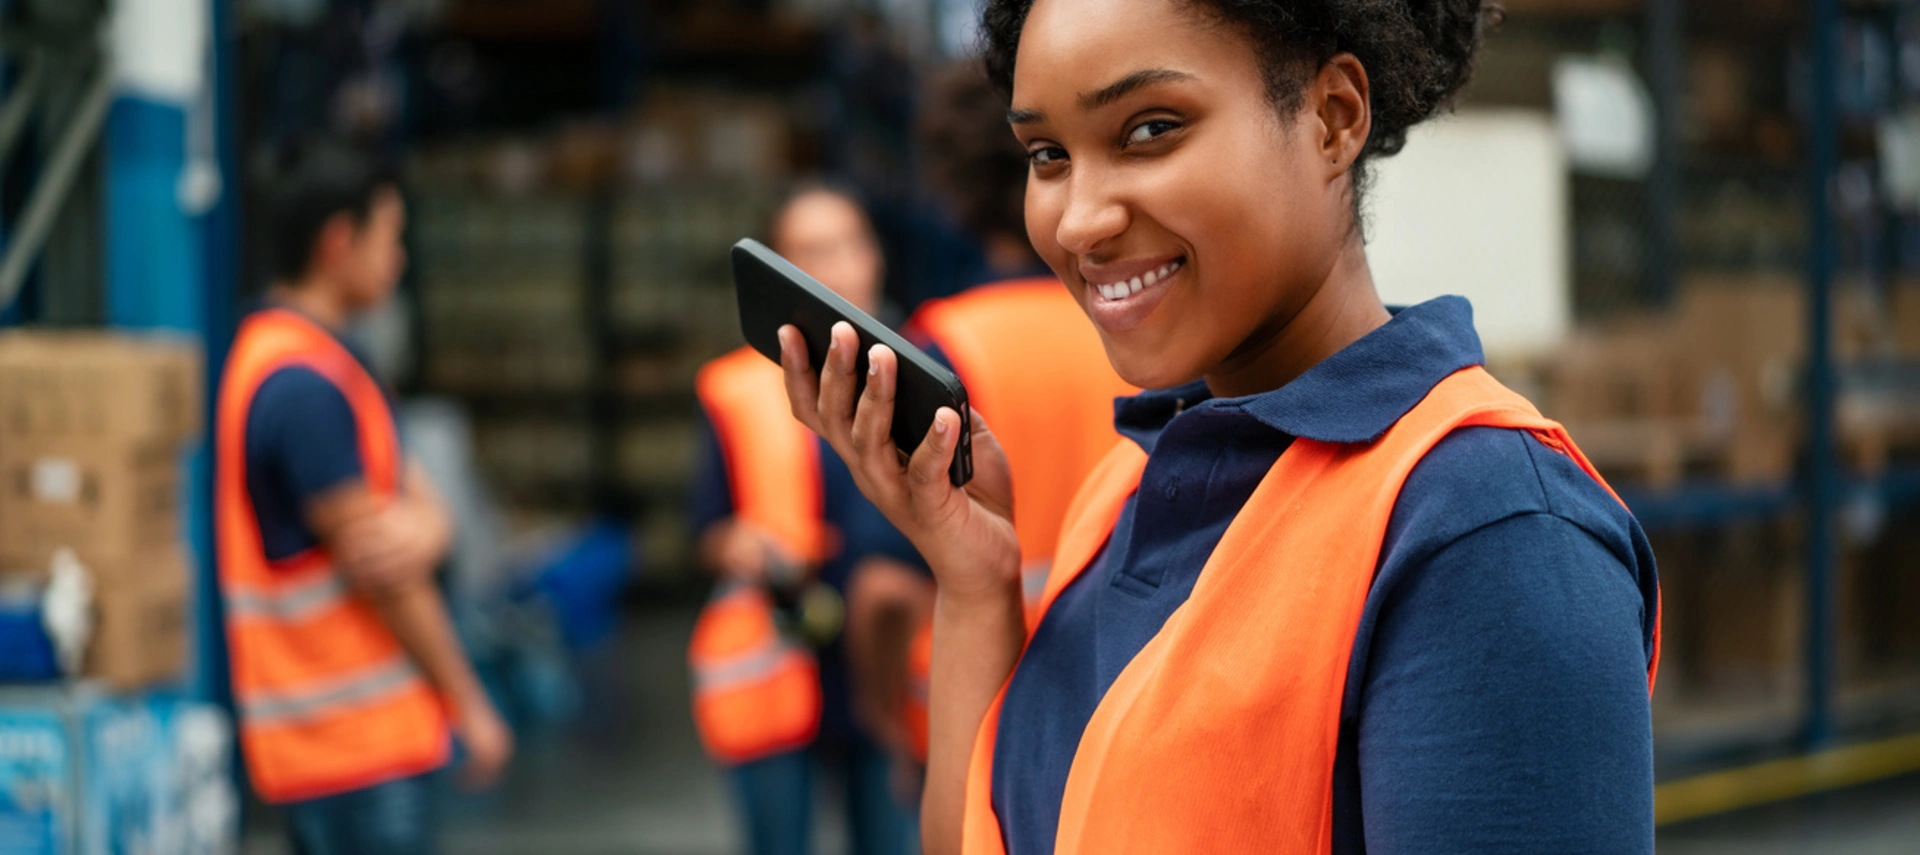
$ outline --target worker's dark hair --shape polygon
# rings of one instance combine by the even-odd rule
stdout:
[[[1025,241],[1024,197],[1028,168],[1027,155],[1008,127],[1006,94],[998,90],[978,60],[956,62],[936,72],[927,82],[917,132],[925,183],[945,200],[959,224],[977,237],[1005,234]]]
[[[1448,107],[1469,78],[1483,34],[1503,16],[1502,6],[1492,0],[1177,0],[1196,12],[1242,30],[1254,43],[1272,101],[1283,118],[1291,118],[1300,105],[1302,90],[1325,62],[1340,53],[1352,53],[1366,69],[1370,85],[1371,135],[1352,167],[1355,211],[1366,188],[1371,157],[1392,155],[1403,149],[1409,129]],[[1010,95],[1018,43],[1032,0],[988,0],[982,17],[983,52],[988,74],[1003,95]]]
[[[319,234],[333,217],[346,213],[357,223],[364,222],[381,190],[399,190],[398,173],[360,148],[338,141],[324,139],[282,145],[268,154],[267,162],[259,165],[263,201],[267,209],[268,271],[275,280],[286,283],[297,282],[307,273]]]

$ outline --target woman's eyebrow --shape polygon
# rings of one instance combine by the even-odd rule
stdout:
[[[1083,111],[1091,111],[1107,105],[1138,89],[1152,85],[1174,81],[1196,79],[1192,74],[1170,69],[1154,68],[1137,70],[1098,90],[1080,95],[1079,103]]]
[[[1198,79],[1190,73],[1169,69],[1156,68],[1137,70],[1098,90],[1082,94],[1078,100],[1082,111],[1092,111],[1112,103],[1134,91],[1147,86],[1168,82]],[[1026,109],[1013,109],[1007,115],[1008,122],[1015,125],[1038,124],[1046,119],[1040,110]]]

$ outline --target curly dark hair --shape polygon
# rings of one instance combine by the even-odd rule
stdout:
[[[1500,4],[1489,0],[1178,0],[1197,12],[1238,28],[1254,42],[1271,98],[1284,118],[1299,108],[1304,86],[1327,60],[1342,52],[1354,54],[1368,72],[1372,121],[1371,135],[1352,167],[1355,210],[1367,184],[1369,160],[1375,156],[1392,156],[1404,147],[1409,129],[1448,107],[1471,76],[1474,57],[1485,32],[1504,16]],[[1032,0],[988,0],[982,20],[983,57],[988,74],[1003,96],[1010,96],[1017,46]]]
[[[937,71],[926,84],[917,133],[925,182],[947,202],[960,225],[980,238],[1003,233],[1024,239],[1024,194],[1028,171],[1028,156],[1007,126],[1007,98],[989,79],[979,62],[959,61]]]

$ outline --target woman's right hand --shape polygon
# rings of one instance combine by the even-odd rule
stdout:
[[[999,600],[1019,585],[1020,551],[1012,523],[1012,482],[1006,456],[976,411],[971,418],[974,479],[964,488],[953,487],[948,476],[961,419],[950,407],[938,409],[931,430],[909,458],[891,440],[898,357],[884,345],[874,345],[869,354],[869,372],[864,393],[855,395],[857,335],[849,323],[834,324],[825,367],[817,376],[812,369],[801,332],[790,325],[778,330],[786,387],[794,416],[824,438],[848,465],[861,491],[911,540],[934,571],[943,598]]]

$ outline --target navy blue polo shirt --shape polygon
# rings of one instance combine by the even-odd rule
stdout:
[[[1441,440],[1413,470],[1398,497],[1353,647],[1334,773],[1334,853],[1652,853],[1652,741],[1646,682],[1655,618],[1656,570],[1647,541],[1631,515],[1570,459],[1515,430],[1466,427]],[[1085,726],[1108,686],[1192,591],[1201,569],[1230,522],[1294,437],[1357,444],[1376,439],[1450,373],[1483,360],[1467,300],[1449,296],[1396,312],[1392,320],[1278,390],[1242,398],[1212,399],[1203,382],[1117,401],[1117,427],[1150,454],[1138,492],[1128,500],[1104,552],[1058,598],[1035,631],[1004,700],[994,760],[991,794],[1010,855],[1052,852],[1066,778]]]
[[[865,557],[887,557],[925,573],[925,565],[910,542],[859,491],[849,469],[829,445],[816,437],[822,471],[823,517],[840,536],[841,549],[819,568],[819,578],[844,596],[851,572]],[[736,513],[725,461],[710,422],[702,414],[700,421],[700,457],[693,484],[690,522],[696,535]],[[822,734],[830,737],[844,737],[854,732],[848,672],[841,640],[837,638],[819,653],[823,697]]]
[[[265,556],[271,561],[283,560],[320,544],[306,522],[305,510],[313,498],[364,476],[356,416],[343,391],[310,367],[279,368],[260,384],[248,410],[245,439],[247,485],[261,533]],[[372,376],[371,365],[357,347],[336,335],[337,339]]]

